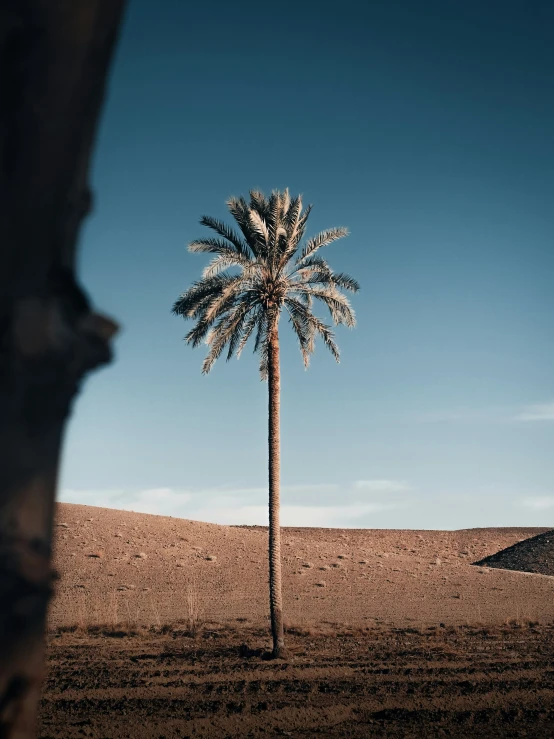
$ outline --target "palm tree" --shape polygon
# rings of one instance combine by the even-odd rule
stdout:
[[[313,314],[312,303],[315,298],[326,305],[335,324],[355,325],[354,313],[341,288],[355,292],[359,289],[358,283],[346,274],[335,274],[317,252],[323,247],[347,235],[347,228],[336,228],[321,232],[301,246],[311,206],[303,210],[301,196],[291,198],[287,189],[283,192],[274,191],[268,199],[260,192],[251,190],[249,203],[243,198],[231,198],[226,205],[240,228],[240,234],[215,218],[204,216],[199,221],[218,235],[190,242],[189,251],[215,254],[201,276],[174,304],[172,313],[197,322],[184,339],[195,348],[203,341],[210,347],[201,370],[206,375],[227,346],[227,361],[234,355],[239,357],[251,335],[255,332],[254,351],[259,352],[261,379],[268,380],[269,400],[269,571],[271,624],[274,657],[285,657],[280,546],[280,375],[278,326],[281,314],[285,309],[298,339],[303,360],[307,369],[317,333],[338,362],[339,354],[331,328]]]

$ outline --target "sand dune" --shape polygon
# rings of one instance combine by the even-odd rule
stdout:
[[[538,528],[500,528],[439,531],[284,528],[283,533],[284,596],[287,622],[295,625],[335,622],[359,625],[377,622],[402,626],[475,623],[502,623],[511,618],[553,621],[552,581],[548,576],[471,565],[518,543],[550,530]],[[72,504],[58,504],[56,517],[55,566],[60,575],[50,613],[50,626],[56,627],[78,623],[109,623],[126,618],[145,625],[172,623],[187,616],[188,610],[197,609],[204,621],[264,624],[267,618],[267,531],[262,527],[235,527]]]

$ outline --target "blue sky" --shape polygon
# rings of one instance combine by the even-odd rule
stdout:
[[[396,1],[332,5],[283,3],[276,14],[270,4],[131,0],[112,74],[91,176],[97,204],[82,233],[80,275],[98,307],[122,323],[114,364],[89,378],[69,424],[62,467],[60,500],[227,523],[266,523],[267,387],[258,379],[256,359],[247,350],[238,362],[218,361],[207,378],[199,373],[205,349],[190,350],[181,340],[190,325],[170,314],[173,301],[199,276],[207,258],[186,252],[186,244],[206,231],[198,222],[203,213],[230,219],[224,201],[253,189],[289,189],[314,205],[308,235],[330,226],[348,226],[351,236],[328,247],[325,255],[334,269],[351,273],[363,287],[353,299],[359,325],[352,331],[339,327],[340,366],[320,344],[306,373],[291,331],[282,332],[282,524],[383,528],[449,528],[554,524],[554,228],[551,210],[554,191],[554,7],[550,2]]]

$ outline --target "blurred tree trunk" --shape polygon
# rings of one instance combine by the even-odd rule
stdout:
[[[51,566],[52,527],[59,458],[64,426],[79,384],[88,371],[111,360],[110,340],[118,328],[111,320],[94,313],[75,276],[75,247],[81,221],[90,209],[91,198],[87,180],[90,157],[109,66],[122,16],[124,0],[0,0],[0,738],[5,739],[28,739],[36,734],[36,714],[43,668],[43,635],[52,579]]]

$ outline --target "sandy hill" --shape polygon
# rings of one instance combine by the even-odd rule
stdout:
[[[402,625],[477,622],[500,622],[523,617],[553,621],[552,581],[547,576],[472,565],[534,536],[537,540],[551,530],[538,528],[498,528],[451,531],[375,530],[284,528],[283,535],[284,596],[287,621],[292,624],[334,622],[358,624],[378,621]],[[58,504],[55,528],[55,566],[60,576],[50,614],[50,625],[110,623],[126,620],[147,624],[171,623],[198,613],[204,620],[261,623],[267,619],[267,530],[262,527],[235,527],[73,504]]]

